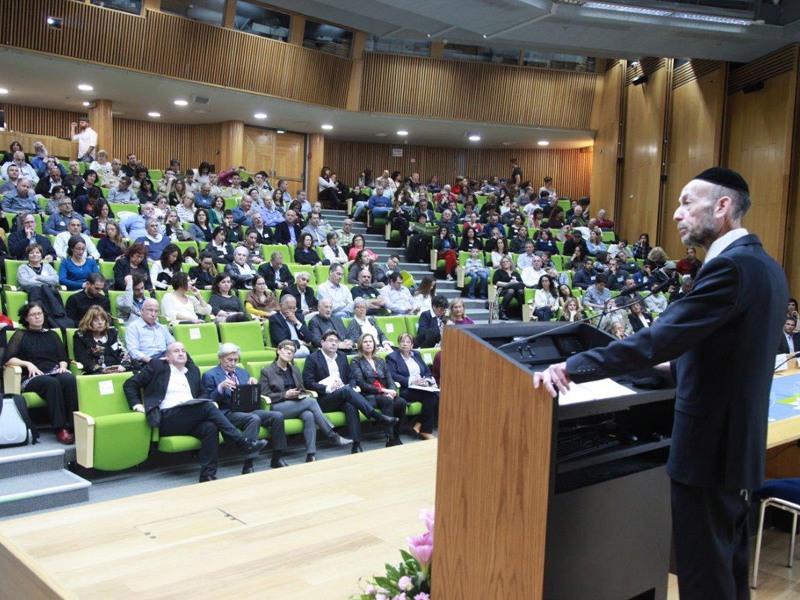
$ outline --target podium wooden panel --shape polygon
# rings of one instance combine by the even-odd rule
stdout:
[[[553,399],[543,390],[534,390],[531,373],[501,356],[493,347],[458,328],[447,328],[444,335],[447,358],[442,364],[441,397],[439,415],[439,449],[437,469],[435,540],[432,572],[434,597],[438,600],[473,598],[495,598],[529,600],[542,597],[548,507],[550,458],[553,436]]]

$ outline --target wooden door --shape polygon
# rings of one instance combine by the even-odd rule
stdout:
[[[244,138],[244,165],[252,174],[262,169],[269,174],[271,183],[274,187],[279,179],[286,179],[289,183],[290,193],[294,196],[298,190],[305,188],[304,176],[305,158],[305,138],[303,134],[290,133],[278,134],[271,130],[249,127],[245,127]]]

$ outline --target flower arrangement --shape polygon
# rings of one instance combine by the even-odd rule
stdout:
[[[433,510],[422,510],[419,515],[427,530],[421,535],[408,537],[408,551],[399,550],[403,561],[396,565],[386,564],[386,574],[382,576],[376,576],[367,581],[367,585],[358,596],[354,596],[358,600],[430,600],[430,575],[433,546],[433,534],[434,514]]]

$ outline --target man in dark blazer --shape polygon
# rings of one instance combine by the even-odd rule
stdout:
[[[435,347],[437,343],[441,342],[442,335],[442,331],[445,321],[445,313],[449,305],[448,301],[444,296],[436,295],[431,302],[432,308],[421,313],[419,319],[416,339],[418,347],[427,348]]]
[[[295,298],[297,307],[296,311],[299,319],[303,320],[305,316],[312,312],[316,312],[318,307],[318,300],[315,295],[313,289],[308,286],[310,279],[310,274],[304,270],[295,274],[295,279],[294,283],[284,290],[281,295],[281,299],[285,295],[291,295]]]
[[[706,247],[706,259],[688,295],[669,306],[649,328],[602,348],[583,352],[534,376],[534,386],[544,385],[553,394],[566,390],[571,380],[581,382],[611,376],[670,361],[677,383],[671,450],[667,466],[672,488],[673,535],[681,599],[749,598],[747,520],[750,492],[763,483],[769,394],[780,333],[789,295],[785,276],[780,266],[765,252],[757,236],[748,233],[740,224],[750,204],[748,184],[736,171],[714,167],[698,175],[683,188],[674,217],[683,244]],[[720,349],[737,348],[746,343],[746,350],[720,356]]]
[[[346,337],[347,328],[341,318],[333,314],[333,302],[329,299],[321,299],[318,305],[318,314],[314,315],[309,322],[308,328],[311,334],[312,342],[316,347],[321,347],[322,334],[330,330],[334,330],[337,334],[340,340],[338,349],[349,354],[353,354],[355,345],[352,341]]]
[[[299,241],[301,233],[301,227],[296,223],[297,215],[292,209],[285,212],[285,220],[278,223],[275,227],[275,235],[276,243],[281,244],[287,244],[296,245]]]
[[[35,216],[31,213],[23,213],[17,216],[17,227],[7,238],[8,251],[11,258],[15,260],[26,260],[25,250],[29,245],[38,244],[42,247],[43,253],[42,259],[49,262],[56,260],[57,256],[54,248],[47,237],[36,232],[36,223]]]
[[[216,403],[225,418],[235,426],[241,428],[246,438],[258,439],[260,426],[271,430],[271,443],[272,451],[271,468],[278,468],[288,466],[282,458],[282,454],[287,447],[283,413],[258,409],[251,412],[240,412],[232,410],[231,401],[233,390],[240,385],[257,385],[258,381],[250,376],[246,370],[238,366],[241,354],[240,347],[231,343],[222,343],[219,348],[218,353],[219,365],[203,373],[202,380],[204,395]],[[257,451],[246,455],[242,474],[254,473],[253,460],[259,456]]]
[[[287,266],[283,264],[283,254],[279,251],[274,251],[270,257],[270,261],[261,265],[258,270],[258,274],[263,276],[269,289],[275,292],[286,289],[294,282],[294,278]]]
[[[311,333],[297,313],[295,300],[293,296],[284,294],[280,299],[280,311],[269,317],[269,333],[272,346],[277,347],[279,343],[285,340],[292,340],[296,347],[296,356],[300,359],[309,355],[312,342]]]
[[[331,330],[323,333],[320,350],[312,354],[305,360],[303,378],[305,388],[317,392],[319,405],[324,412],[344,411],[350,437],[353,441],[351,453],[362,452],[359,411],[369,418],[387,427],[395,425],[399,420],[395,417],[382,415],[359,393],[348,383],[351,381],[349,365],[344,353],[338,351],[339,337],[335,331]]]
[[[783,335],[780,336],[778,348],[777,352],[784,354],[799,352],[800,350],[800,333],[795,333],[797,322],[796,318],[792,316],[786,316],[783,328]]]
[[[267,445],[266,440],[256,440],[247,438],[227,420],[211,400],[194,401],[203,397],[200,373],[196,365],[189,361],[185,347],[179,342],[174,342],[168,346],[164,359],[152,360],[138,373],[124,382],[123,387],[128,403],[132,410],[145,413],[150,427],[160,427],[160,436],[189,435],[201,439],[200,460],[201,464],[200,483],[216,479],[219,448],[219,434],[232,441],[242,453],[257,453]]]

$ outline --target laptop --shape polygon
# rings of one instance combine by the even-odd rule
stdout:
[[[260,408],[259,384],[241,384],[232,390],[231,397],[231,411],[238,412],[248,413]]]

